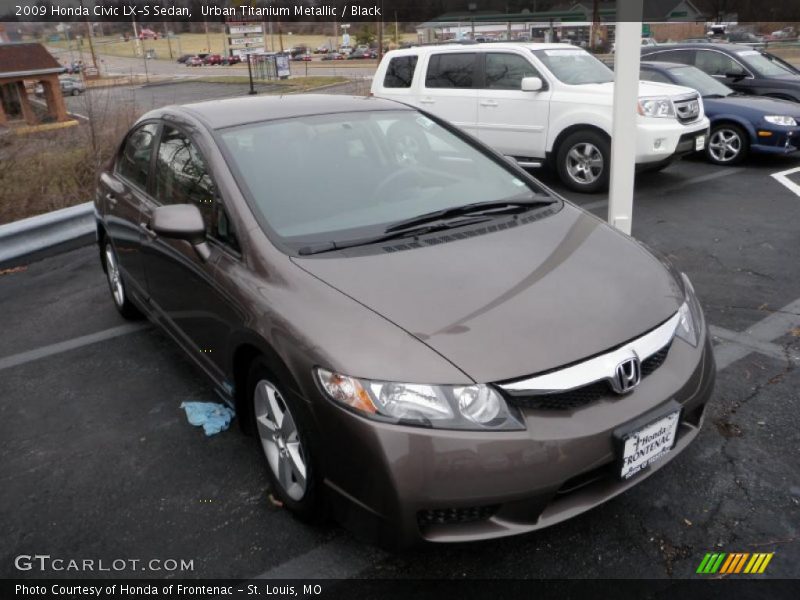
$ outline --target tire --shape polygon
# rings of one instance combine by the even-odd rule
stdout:
[[[264,458],[272,492],[294,516],[306,522],[318,523],[327,519],[327,507],[321,483],[324,479],[317,459],[320,455],[307,409],[286,393],[288,377],[277,374],[263,358],[256,358],[250,369],[248,379],[248,391],[249,403],[258,445]]]
[[[749,153],[749,137],[746,131],[737,125],[724,123],[712,127],[705,153],[708,160],[714,164],[724,166],[729,166],[741,163]]]
[[[124,318],[131,320],[136,320],[142,318],[142,314],[132,302],[126,293],[126,289],[122,274],[119,268],[116,252],[110,242],[106,239],[104,243],[103,251],[101,255],[112,299],[117,309]]]
[[[571,134],[560,143],[556,155],[556,168],[560,179],[568,187],[574,191],[584,193],[595,193],[608,189],[610,166],[610,143],[604,134],[590,130],[582,130]]]
[[[76,96],[80,94],[80,91],[78,89],[74,89],[71,92],[71,94],[72,96]]]

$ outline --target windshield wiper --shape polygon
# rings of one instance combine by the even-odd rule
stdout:
[[[476,217],[478,218],[453,220],[431,225],[405,228],[399,231],[387,232],[380,235],[352,240],[342,241],[329,241],[303,247],[298,250],[298,255],[307,256],[384,242],[402,238],[415,237],[438,231],[484,222],[490,220],[488,217]]]
[[[435,222],[440,220],[459,216],[483,214],[498,214],[520,212],[536,207],[547,206],[556,203],[556,199],[535,199],[529,197],[524,199],[512,198],[503,200],[479,202],[438,210],[400,221],[386,228],[385,233],[401,232],[417,226]]]

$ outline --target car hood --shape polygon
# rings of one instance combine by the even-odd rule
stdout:
[[[293,259],[297,265],[392,322],[435,350],[474,380],[479,382],[500,381],[548,370],[598,354],[645,333],[673,315],[684,299],[681,286],[660,262],[640,246],[585,212],[567,204],[556,214],[525,225],[457,240],[409,250],[397,249],[358,256],[359,248],[350,257],[342,254]],[[356,343],[370,343],[353,332]]]
[[[707,111],[716,113],[727,112],[732,109],[738,112],[757,115],[759,117],[763,115],[770,115],[791,116],[800,119],[800,104],[791,101],[750,95],[736,95],[723,98],[703,98]]]
[[[677,85],[652,82],[639,81],[639,97],[667,96],[679,96],[690,94],[697,94],[696,90],[686,87]],[[614,82],[607,82],[605,83],[593,83],[576,85],[571,87],[579,90],[584,93],[595,95],[607,96],[613,99],[614,89]]]

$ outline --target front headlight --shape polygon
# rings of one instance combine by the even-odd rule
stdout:
[[[639,98],[637,111],[641,116],[659,118],[675,118],[675,111],[673,103],[671,99],[667,97],[645,97]]]
[[[336,373],[320,368],[314,368],[314,374],[328,397],[366,417],[394,423],[443,429],[476,430],[525,430],[524,421],[519,414],[509,408],[504,399],[494,388],[483,384],[451,386],[441,385],[410,384],[360,379]]]
[[[779,116],[765,116],[764,119],[766,122],[777,125],[786,126],[797,126],[797,121],[793,117],[787,116]]]
[[[680,318],[676,331],[676,336],[690,344],[693,347],[697,347],[699,340],[699,329],[701,322],[701,309],[695,295],[693,286],[687,276],[682,273],[681,276],[683,280],[685,289],[685,300],[679,309]]]

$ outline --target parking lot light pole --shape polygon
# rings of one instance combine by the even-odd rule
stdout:
[[[628,0],[617,3],[616,44],[614,78],[615,83],[614,90],[608,222],[615,227],[627,234],[631,234],[635,169],[637,126],[636,121],[639,83],[640,55],[643,9],[643,0]]]

